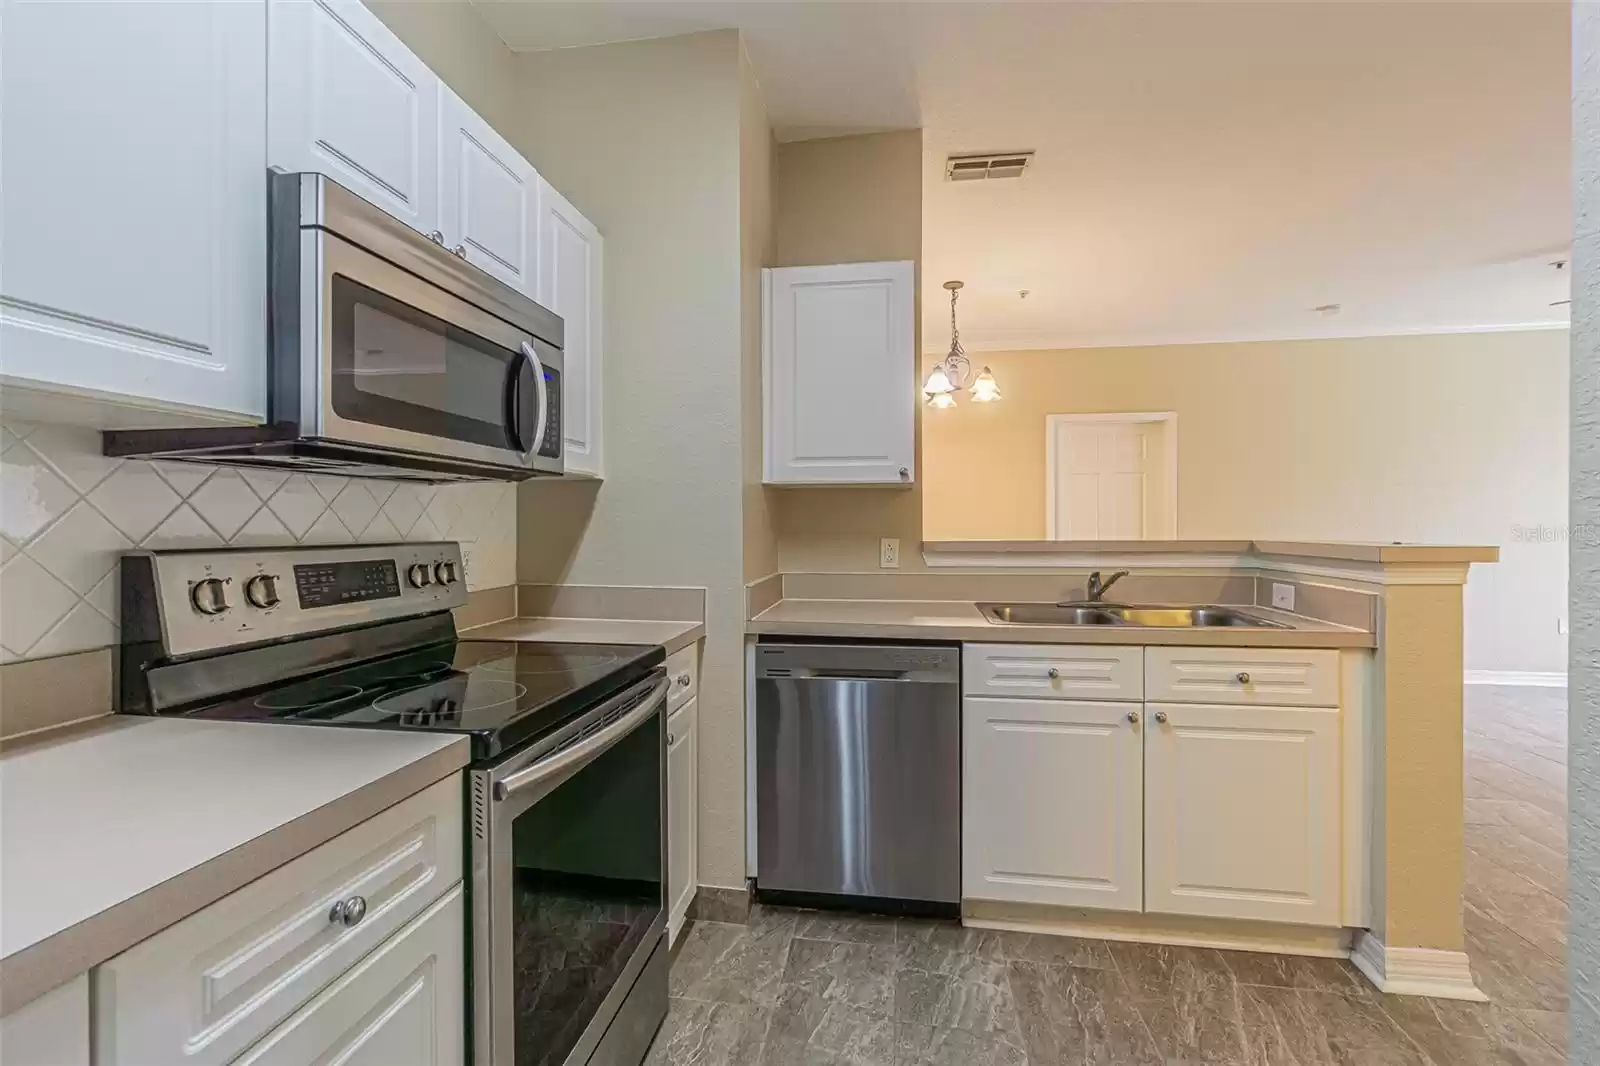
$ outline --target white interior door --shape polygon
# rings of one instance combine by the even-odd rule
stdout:
[[[1059,539],[1086,540],[1134,540],[1146,537],[1146,506],[1149,440],[1146,423],[1120,422],[1060,423],[1056,427],[1055,537]]]

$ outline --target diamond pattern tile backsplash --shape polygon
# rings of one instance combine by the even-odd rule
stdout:
[[[513,483],[478,483],[442,486],[107,458],[100,454],[99,434],[89,428],[0,421],[0,661],[44,657],[112,645],[117,642],[117,556],[130,548],[269,546],[453,540],[462,542],[469,589],[492,588],[516,582],[516,503]]]

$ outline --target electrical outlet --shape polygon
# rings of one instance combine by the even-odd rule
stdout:
[[[899,568],[899,540],[894,538],[881,538],[880,543],[880,568]]]
[[[1273,582],[1272,587],[1272,607],[1290,612],[1295,609],[1295,587],[1291,584]]]

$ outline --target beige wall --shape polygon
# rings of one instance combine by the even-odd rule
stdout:
[[[725,32],[520,55],[520,122],[506,136],[600,228],[605,240],[605,482],[527,482],[519,490],[519,574],[523,581],[618,585],[684,585],[707,589],[707,634],[700,685],[700,880],[707,885],[739,886],[744,880],[743,533],[744,527],[745,309],[741,270],[741,142],[757,125],[753,105],[744,105],[745,75],[737,32]]]
[[[777,266],[921,259],[922,133],[916,130],[787,143],[778,147],[775,212]],[[921,459],[918,480],[911,488],[795,488],[772,491],[781,567],[785,570],[876,570],[879,537],[901,538],[903,567],[920,568]],[[915,366],[907,369],[907,387],[915,387]]]
[[[762,268],[775,262],[775,229],[773,221],[775,147],[761,91],[748,57],[741,54],[740,204],[741,286],[741,374],[744,577],[748,581],[765,577],[778,571],[778,546],[772,511],[772,491],[762,486],[763,458],[761,445],[763,416],[762,369]]]
[[[926,413],[923,422],[923,531],[926,539],[1032,539],[1045,537],[1045,415],[1059,413],[1172,410],[1179,415],[1179,536],[1189,538],[1410,540],[1497,544],[1503,548],[1500,564],[1474,568],[1467,590],[1467,668],[1490,670],[1564,671],[1565,639],[1556,628],[1566,609],[1566,544],[1520,535],[1518,530],[1566,523],[1566,332],[1535,332],[1146,348],[984,353],[1004,392],[1003,402]]]

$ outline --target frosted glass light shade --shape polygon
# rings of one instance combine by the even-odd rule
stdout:
[[[950,392],[937,392],[929,395],[927,402],[928,406],[938,409],[950,408],[955,406],[955,401]]]
[[[930,397],[937,395],[947,395],[956,389],[951,382],[942,365],[936,365],[927,378],[923,389],[924,393]]]
[[[970,388],[973,402],[990,402],[1002,398],[997,383],[989,368],[985,367],[982,372],[974,381]]]

